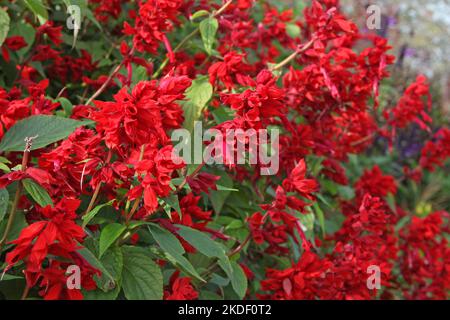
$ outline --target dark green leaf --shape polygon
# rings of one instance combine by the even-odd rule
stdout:
[[[28,7],[35,15],[38,19],[41,24],[44,24],[48,19],[48,13],[46,8],[43,4],[41,0],[24,0],[25,3]]]
[[[61,97],[57,99],[58,103],[59,101],[61,105],[64,110],[66,116],[69,117],[72,113],[73,106],[71,102],[66,98],[62,97]]]
[[[167,230],[162,228],[155,224],[149,224],[149,229],[153,237],[158,244],[165,253],[171,256],[175,261],[178,264],[188,273],[194,276],[199,280],[204,281],[192,265],[183,255],[185,251],[179,240],[171,233]]]
[[[114,279],[116,285],[115,285],[114,289],[106,292],[98,289],[84,292],[83,295],[84,299],[89,300],[112,300],[116,299],[121,289],[121,281],[123,266],[123,256],[121,248],[117,247],[113,247],[108,250],[100,260],[102,264],[111,275]]]
[[[28,226],[28,225],[23,212],[22,211],[18,211],[15,217],[14,222],[8,236],[6,243],[8,243],[13,240],[18,238],[21,232],[24,228]],[[4,220],[0,222],[0,235],[3,236],[5,231],[8,220],[9,219],[4,219]],[[5,249],[5,247],[9,246],[9,244],[2,248]]]
[[[78,127],[91,123],[91,121],[79,121],[71,119],[47,115],[35,115],[19,121],[11,128],[6,132],[1,141],[0,146],[0,151],[23,151],[25,146],[24,138],[29,137],[36,137],[33,141],[31,150],[35,150],[46,146],[50,144],[65,138],[73,132]]]
[[[112,200],[104,204],[98,205],[88,213],[82,217],[83,222],[82,224],[83,228],[87,225],[88,225],[91,220],[98,214],[103,207],[111,205],[114,201],[115,200]]]
[[[108,291],[116,287],[117,283],[116,285],[114,278],[102,263],[97,258],[90,250],[85,247],[80,248],[77,252],[93,267],[101,271],[100,283],[101,287],[100,288],[104,291]]]
[[[165,201],[164,202],[172,208],[176,210],[176,211],[180,216],[180,218],[182,214],[181,211],[177,194],[173,194],[161,200]]]
[[[322,210],[318,204],[317,202],[313,204],[313,208],[315,213],[316,214],[320,224],[322,232],[322,236],[325,237],[326,230],[325,227],[325,221],[324,214]]]
[[[177,225],[175,226],[180,229],[177,232],[180,236],[194,247],[200,252],[205,255],[209,257],[217,257],[217,258],[225,256],[225,251],[223,247],[214,241],[206,234],[200,231],[181,225]]]
[[[231,283],[234,290],[241,299],[243,299],[246,293],[248,284],[246,276],[242,268],[238,263],[234,262],[232,264],[232,269],[233,271],[231,279]]]
[[[219,263],[220,265],[228,275],[231,275],[232,271],[229,259],[228,258],[224,246],[212,240],[209,236],[204,233],[194,229],[181,225],[175,225],[179,228],[178,233],[181,237],[195,248],[201,253],[210,258],[214,257],[219,259]]]
[[[126,246],[122,247],[124,265],[122,273],[122,286],[125,296],[129,300],[160,300],[163,296],[163,279],[161,271],[158,265],[154,263],[150,256],[144,248]]]
[[[220,106],[220,107],[213,110],[211,112],[217,124],[220,124],[229,120],[232,120],[234,117],[234,110],[233,110],[228,107]]]
[[[175,256],[184,255],[185,251],[179,240],[171,233],[167,230],[155,224],[149,224],[148,227],[154,239],[158,243],[162,250],[166,251],[175,257]]]
[[[99,243],[99,257],[103,257],[102,256],[105,252],[122,234],[126,229],[126,227],[125,226],[118,223],[113,223],[108,225],[101,231]]]
[[[0,189],[0,222],[2,221],[6,213],[8,206],[9,198],[9,194],[7,190],[5,189]]]
[[[47,191],[41,186],[32,180],[30,179],[24,179],[22,182],[25,189],[28,193],[33,199],[37,203],[42,207],[46,207],[48,205],[53,206],[54,205],[52,200]]]
[[[217,173],[222,176],[221,177],[221,178],[218,182],[220,185],[221,190],[211,190],[209,194],[209,197],[211,201],[214,210],[217,214],[220,213],[226,200],[233,189],[233,181],[229,176],[229,175],[222,171]]]

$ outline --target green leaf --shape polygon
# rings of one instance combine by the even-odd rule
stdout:
[[[11,163],[7,158],[3,157],[0,156],[0,163],[2,163],[11,164]]]
[[[388,193],[386,197],[386,201],[390,209],[395,213],[397,213],[397,211],[395,197],[392,193]]]
[[[218,191],[229,191],[236,192],[240,190],[237,189],[228,187],[217,184],[216,186]]]
[[[35,115],[24,119],[18,122],[6,132],[0,144],[0,151],[23,151],[25,146],[24,138],[29,137],[36,137],[33,141],[31,150],[35,150],[46,146],[50,144],[65,138],[71,134],[76,128],[93,122],[89,121],[79,121],[71,119],[47,115]]]
[[[300,36],[301,30],[299,26],[293,23],[289,23],[287,24],[286,25],[286,33],[292,38],[296,38]]]
[[[61,105],[64,110],[65,114],[67,117],[71,116],[73,108],[73,106],[71,102],[66,98],[62,97],[61,97],[56,100],[61,104]]]
[[[163,250],[169,253],[174,257],[182,255],[186,252],[185,251],[179,240],[169,231],[155,224],[149,224],[148,227],[153,237],[158,244],[161,248]]]
[[[38,19],[41,24],[44,24],[48,19],[48,13],[46,8],[43,4],[41,0],[24,0],[25,3],[28,7],[35,15]]]
[[[121,278],[121,276],[123,268],[123,255],[121,250],[120,247],[113,247],[108,250],[100,260],[105,267],[111,275],[116,281],[117,283]]]
[[[221,106],[220,107],[213,110],[211,112],[217,124],[220,124],[229,120],[232,120],[234,117],[235,111],[229,108],[230,107]]]
[[[0,170],[2,170],[2,171],[7,173],[11,171],[9,167],[5,164],[0,162]]]
[[[47,191],[41,186],[31,179],[23,179],[22,183],[25,189],[28,193],[33,199],[35,201],[42,207],[46,207],[47,205],[54,206],[53,202]]]
[[[7,37],[9,30],[10,23],[10,19],[8,13],[4,10],[1,7],[0,10],[0,46],[2,45],[4,41]]]
[[[186,100],[182,103],[183,105],[185,121],[184,122],[184,127],[190,131],[192,131],[194,127],[194,122],[198,120],[207,104],[212,97],[213,93],[213,88],[209,81],[207,77],[202,76],[192,81],[191,86],[187,89],[186,94]]]
[[[191,22],[197,18],[211,14],[206,10],[200,10],[196,12],[190,17]]]
[[[8,235],[6,243],[7,243],[3,248],[3,250],[7,249],[7,248],[12,245],[8,243],[13,240],[18,238],[23,229],[28,226],[27,222],[24,215],[23,211],[17,211],[15,217],[14,222]],[[8,219],[4,219],[4,220],[0,222],[0,235],[2,235],[3,237],[8,221]]]
[[[3,275],[1,275],[0,278],[1,280],[0,281],[5,281],[12,280],[23,279],[23,277],[13,275],[5,274]]]
[[[326,232],[325,225],[325,221],[324,214],[317,202],[313,204],[313,208],[315,213],[316,214],[320,224],[322,232],[322,236],[325,237]]]
[[[82,222],[82,227],[85,228],[89,223],[100,211],[103,207],[111,205],[114,201],[115,200],[112,200],[108,202],[100,205],[98,205],[88,213],[82,217],[83,223]]]
[[[219,259],[219,264],[224,270],[227,274],[227,275],[231,275],[232,273],[231,265],[225,250],[224,246],[212,240],[209,236],[204,233],[194,229],[181,225],[177,225],[175,226],[180,229],[177,232],[181,237],[195,248],[201,253],[208,257],[212,258],[214,257]]]
[[[162,228],[155,224],[149,224],[148,229],[149,227],[150,232],[155,240],[164,252],[172,257],[178,265],[179,264],[183,269],[183,270],[199,279],[199,280],[204,282],[204,279],[200,276],[192,265],[183,255],[185,251],[179,240],[171,233],[167,230]]]
[[[10,32],[9,35],[12,36],[22,36],[24,39],[27,45],[23,48],[17,51],[16,52],[20,58],[23,58],[24,56],[29,50],[33,44],[35,40],[35,37],[36,31],[33,26],[28,23],[25,23],[21,21],[15,21],[17,22],[11,24]]]
[[[7,190],[5,189],[0,189],[0,221],[2,221],[6,213],[8,206],[9,198],[9,194]]]
[[[247,289],[248,285],[246,276],[242,268],[238,263],[234,262],[232,264],[232,269],[233,271],[231,279],[231,283],[234,290],[238,296],[242,299],[243,299],[247,291]]]
[[[223,300],[223,297],[213,292],[202,290],[204,291],[201,291],[199,296],[199,300]]]
[[[210,17],[206,19],[202,21],[201,20],[199,27],[204,46],[205,49],[208,54],[211,55],[213,46],[218,28],[218,21],[216,18]]]
[[[125,296],[129,300],[160,300],[163,296],[163,277],[159,266],[153,262],[147,251],[143,248],[137,247],[125,246],[122,247],[124,266],[123,264],[122,279],[122,286]]]
[[[211,239],[209,236],[202,232],[192,228],[181,225],[175,225],[179,229],[177,232],[180,236],[194,247],[200,252],[205,255],[209,257],[215,257],[220,258],[226,256],[224,248]]]
[[[134,66],[133,70],[132,79],[131,81],[132,85],[136,85],[138,82],[145,81],[149,79],[149,75],[147,74],[147,70],[145,67],[138,65],[140,66]]]
[[[99,243],[99,257],[103,257],[102,256],[105,252],[121,235],[126,229],[126,227],[125,226],[118,223],[113,223],[108,225],[101,231]]]
[[[235,190],[237,190],[232,188],[233,186],[233,181],[229,176],[228,174],[222,171],[220,172],[216,172],[222,177],[219,181],[221,190],[219,190],[219,186],[217,191],[215,190],[211,190],[209,194],[209,197],[211,201],[214,210],[216,214],[220,213],[224,205],[226,200],[230,194],[230,192]]]
[[[309,232],[313,230],[315,218],[314,213],[310,212],[311,213],[308,213],[300,215],[299,220],[304,227],[306,228],[305,232]]]
[[[83,292],[83,298],[87,300],[112,300],[116,299],[120,292],[121,288],[121,284],[123,265],[123,256],[121,248],[117,247],[113,247],[106,251],[100,262],[111,275],[113,277],[116,284],[113,290],[105,292],[101,290],[94,290]]]
[[[117,284],[116,283],[113,276],[111,274],[106,268],[101,261],[99,261],[92,251],[85,247],[81,247],[78,252],[91,266],[101,271],[100,282],[100,288],[105,292],[115,288]]]
[[[172,208],[176,210],[176,211],[180,216],[181,218],[182,212],[181,214],[181,209],[179,204],[179,200],[177,194],[174,194],[162,199],[164,202]]]

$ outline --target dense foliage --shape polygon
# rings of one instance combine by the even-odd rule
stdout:
[[[450,129],[439,120],[426,77],[419,74],[414,82],[398,86],[389,79],[394,59],[387,40],[371,32],[363,32],[340,12],[338,0],[299,1],[295,8],[280,9],[266,1],[244,0],[158,0],[136,1],[103,0],[19,1],[3,1],[0,10],[0,251],[2,276],[0,294],[3,298],[90,299],[447,299],[450,290],[449,189]],[[196,120],[223,133],[230,129],[279,129],[279,170],[274,175],[261,175],[262,163],[188,164],[173,157],[172,131],[183,127],[192,132]],[[80,269],[81,289],[67,286],[73,265]],[[380,269],[381,288],[367,286],[372,266]]]

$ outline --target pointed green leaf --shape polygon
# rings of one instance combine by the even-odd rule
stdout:
[[[113,223],[108,225],[101,231],[99,245],[99,257],[103,257],[102,256],[105,252],[121,235],[126,229],[126,227],[125,226],[118,223]]]
[[[29,137],[36,137],[33,141],[31,150],[35,150],[46,146],[50,144],[65,138],[71,134],[76,128],[93,122],[91,121],[79,121],[71,119],[47,115],[34,115],[19,121],[5,133],[0,144],[0,151],[23,151],[25,146],[24,138]]]
[[[149,228],[150,232],[155,240],[164,252],[172,257],[178,265],[179,264],[183,269],[183,270],[192,275],[201,281],[205,280],[200,276],[192,265],[183,255],[185,251],[179,240],[171,233],[167,230],[162,228],[155,224],[149,224]]]
[[[105,267],[102,262],[98,260],[96,256],[87,248],[85,247],[81,247],[77,252],[93,267],[101,271],[100,281],[101,289],[106,292],[116,287],[116,284],[114,278],[111,274]]]
[[[9,194],[7,190],[5,189],[0,189],[0,222],[2,221],[6,213],[8,206],[9,198]]]
[[[41,186],[32,180],[30,179],[23,179],[22,183],[25,189],[28,193],[33,199],[35,201],[42,207],[46,207],[48,205],[53,206],[54,205],[52,200],[47,191]]]
[[[110,201],[104,204],[98,205],[88,213],[82,217],[83,223],[82,222],[82,227],[85,228],[89,223],[100,211],[103,208],[110,205],[115,201],[113,200]]]
[[[216,18],[210,17],[206,19],[201,21],[199,27],[204,46],[206,52],[210,55],[211,55],[213,46],[218,28],[218,21]]]
[[[164,202],[172,208],[176,210],[176,211],[180,216],[181,218],[181,209],[179,204],[179,200],[177,194],[174,194],[162,199]]]
[[[182,225],[177,225],[175,226],[180,229],[177,232],[181,237],[195,248],[201,253],[210,258],[214,257],[219,260],[219,264],[229,276],[232,272],[231,265],[228,257],[225,250],[224,246],[218,243],[211,239],[211,237],[206,234],[195,229],[190,228]]]
[[[187,89],[186,94],[186,98],[183,102],[184,115],[185,119],[184,123],[184,127],[191,132],[194,126],[194,122],[198,120],[207,104],[212,97],[213,93],[213,88],[209,81],[207,77],[202,76],[192,81],[191,86]]]
[[[1,7],[0,10],[0,46],[2,45],[4,41],[7,37],[9,30],[10,23],[10,19],[8,13],[4,10]]]
[[[232,269],[233,271],[231,279],[231,283],[234,290],[241,299],[243,299],[247,291],[247,287],[248,285],[246,276],[242,268],[238,263],[234,262],[232,264]]]
[[[236,190],[232,188],[233,186],[233,181],[227,173],[222,171],[216,173],[221,176],[221,179],[218,181],[221,189],[217,188],[219,190],[211,190],[209,194],[210,199],[215,213],[219,214],[224,206],[226,200],[230,194],[230,192]]]
[[[43,4],[41,0],[24,0],[25,3],[28,7],[35,15],[38,19],[41,24],[44,24],[48,19],[48,13],[46,8]]]

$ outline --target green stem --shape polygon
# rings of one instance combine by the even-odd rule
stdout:
[[[11,210],[7,224],[4,234],[1,240],[0,241],[0,253],[2,250],[3,246],[6,242],[10,231],[12,227],[15,217],[17,213],[17,207],[23,190],[23,186],[21,182],[19,180],[14,200],[12,205]]]

